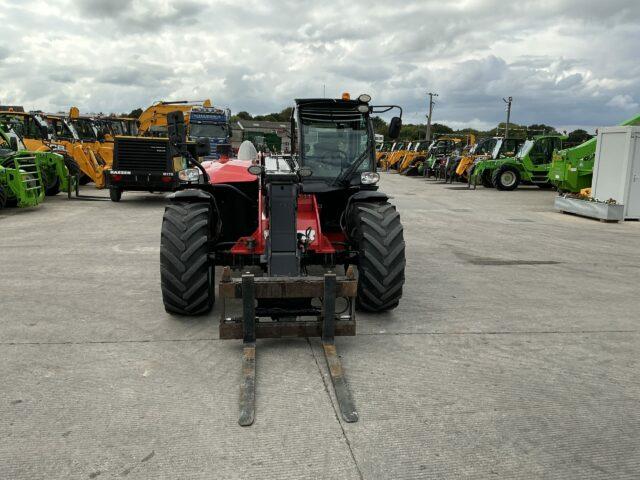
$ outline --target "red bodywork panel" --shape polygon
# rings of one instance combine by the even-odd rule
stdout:
[[[249,161],[235,159],[221,160],[217,161],[205,161],[201,164],[206,170],[212,184],[227,183],[256,182],[258,179],[255,175],[251,174],[247,171],[248,167],[253,163]]]
[[[307,247],[307,251],[319,254],[332,254],[345,249],[343,244],[346,240],[342,232],[329,232],[325,234],[322,230],[320,219],[320,208],[314,194],[299,194],[298,199],[297,222],[297,232],[304,234],[311,228],[311,240]],[[230,183],[241,183],[258,181],[258,177],[248,172],[248,167],[252,165],[251,161],[230,159],[219,161],[206,161],[202,163],[209,176],[211,184]],[[260,185],[258,203],[259,225],[255,232],[249,237],[241,237],[230,250],[231,254],[244,255],[260,255],[265,253],[269,225],[263,191]],[[337,243],[335,246],[332,241]]]
[[[339,243],[346,242],[343,233],[336,233],[327,235],[323,233],[320,221],[320,210],[314,195],[310,194],[302,194],[298,196],[297,229],[298,233],[306,234],[307,230],[311,229],[310,236],[311,240],[306,250],[318,254],[332,254],[344,249],[344,245],[333,245],[332,240]],[[258,229],[249,237],[242,237],[231,249],[231,253],[240,255],[259,254],[265,253],[269,224],[264,199],[261,192],[259,204],[261,215]]]

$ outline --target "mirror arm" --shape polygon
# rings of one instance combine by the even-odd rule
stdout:
[[[401,107],[397,105],[376,105],[371,107],[371,113],[385,113],[395,108],[399,109],[400,113],[400,117],[402,117],[403,111]],[[377,109],[383,109],[381,110],[375,110]]]

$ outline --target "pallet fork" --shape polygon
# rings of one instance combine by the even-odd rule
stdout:
[[[256,339],[261,338],[308,337],[319,336],[343,420],[350,423],[358,421],[358,415],[335,345],[335,335],[355,335],[355,319],[352,308],[346,318],[335,317],[336,296],[348,298],[352,306],[356,293],[357,286],[352,267],[348,268],[345,276],[338,276],[334,273],[327,273],[320,277],[256,277],[251,274],[243,274],[241,279],[232,278],[229,267],[225,267],[219,287],[219,291],[223,304],[220,326],[220,339],[243,339],[242,382],[240,389],[240,408],[239,425],[248,426],[254,422],[255,414],[255,405]],[[256,311],[256,300],[263,299],[274,300],[278,299],[309,298],[322,298],[322,312],[315,321],[302,321],[291,317],[277,321],[259,321]],[[242,318],[226,317],[225,300],[242,298]]]

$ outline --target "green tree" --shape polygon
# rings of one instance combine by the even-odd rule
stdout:
[[[284,122],[289,122],[293,111],[293,107],[285,107],[278,115],[279,121]]]
[[[250,120],[253,118],[250,113],[249,113],[246,111],[240,111],[234,116],[241,120]]]
[[[139,118],[143,111],[141,108],[137,108],[133,110],[128,114],[125,116],[132,118]]]
[[[527,130],[533,135],[538,135],[558,133],[554,127],[548,125],[542,124],[532,124],[527,127]]]
[[[388,129],[388,125],[385,120],[378,116],[373,116],[375,117],[371,117],[372,122],[374,131],[375,133],[384,135],[385,137],[387,134]]]
[[[576,129],[568,134],[568,138],[567,142],[573,144],[580,144],[592,138],[592,136],[586,131],[582,129]]]
[[[449,134],[454,133],[454,130],[448,126],[443,124],[437,123],[433,123],[431,126],[432,137],[433,136],[445,134]],[[425,133],[426,131],[426,126],[425,128]]]

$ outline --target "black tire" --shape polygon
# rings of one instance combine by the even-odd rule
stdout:
[[[45,196],[53,196],[57,195],[60,191],[60,179],[56,173],[52,179],[43,172],[41,172],[42,181],[45,186]]]
[[[399,214],[394,206],[388,203],[357,203],[352,206],[349,218],[349,238],[357,245],[358,251],[357,267],[358,271],[358,288],[356,306],[361,310],[372,312],[381,312],[395,308],[398,304],[401,297],[405,276],[405,243],[403,237],[403,229]]]
[[[79,182],[80,185],[86,185],[92,181],[86,174],[81,173],[80,175]]]
[[[484,170],[481,175],[481,176],[480,180],[483,187],[488,188],[494,188],[494,184],[493,184],[490,171],[486,170]]]
[[[165,210],[161,231],[160,266],[162,296],[165,310],[170,313],[192,316],[210,312],[215,300],[214,283],[215,269],[209,259],[211,212],[210,205],[204,202],[186,203],[175,202],[168,205]]]
[[[110,197],[111,201],[116,202],[120,202],[122,195],[122,191],[120,188],[114,187],[110,187],[109,191],[110,193]]]
[[[554,185],[550,183],[539,183],[537,184],[536,184],[540,189],[547,190],[554,188]]]
[[[492,176],[492,182],[496,189],[504,191],[511,191],[516,189],[520,182],[520,175],[517,169],[512,166],[506,165],[502,165],[495,170]]]
[[[5,187],[4,187],[0,185],[0,210],[4,209],[6,207],[7,203],[7,192],[5,191]]]

